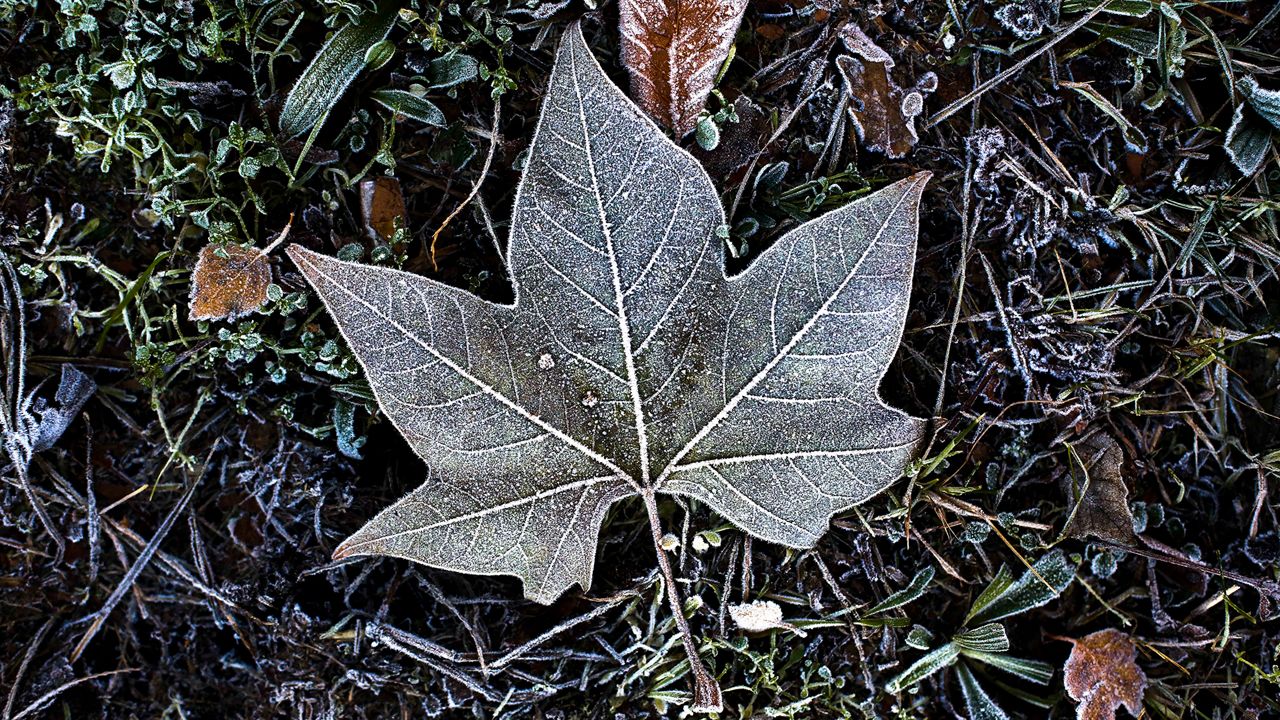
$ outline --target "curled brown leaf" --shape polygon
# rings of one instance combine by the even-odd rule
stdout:
[[[1118,630],[1105,629],[1078,639],[1066,639],[1074,645],[1064,667],[1064,684],[1069,696],[1078,702],[1077,720],[1114,720],[1118,708],[1122,705],[1136,717],[1141,713],[1143,696],[1147,685],[1147,678],[1136,662],[1137,649],[1132,637]]]
[[[841,30],[841,38],[851,54],[839,56],[836,61],[850,96],[849,112],[859,139],[868,150],[882,153],[891,158],[903,157],[919,142],[914,120],[923,110],[925,97],[937,88],[937,76],[931,72],[921,76],[915,86],[904,88],[895,82],[891,73],[894,63],[890,55],[876,44],[857,26],[850,24]]]
[[[1094,432],[1073,445],[1072,471],[1062,477],[1061,483],[1073,509],[1065,529],[1067,535],[1079,538],[1091,536],[1122,545],[1133,545],[1136,536],[1133,527],[1133,518],[1128,506],[1129,491],[1123,476],[1124,452],[1115,439],[1105,432]]]

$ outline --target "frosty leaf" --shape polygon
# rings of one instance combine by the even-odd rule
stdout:
[[[62,364],[60,379],[52,405],[37,399],[34,409],[40,417],[30,441],[31,451],[33,453],[52,448],[78,414],[84,405],[97,389],[96,383],[89,376],[70,364]]]
[[[760,632],[776,628],[781,625],[783,616],[781,608],[776,602],[764,600],[758,600],[750,603],[731,605],[729,611],[731,617],[737,626],[748,632]]]
[[[362,459],[361,448],[365,442],[365,438],[357,436],[355,425],[355,405],[349,401],[340,399],[335,402],[332,415],[336,441],[339,451],[344,455],[353,459]]]
[[[1253,175],[1265,160],[1267,153],[1271,150],[1273,133],[1265,123],[1261,122],[1246,104],[1240,104],[1235,110],[1232,123],[1225,137],[1225,148],[1233,164],[1243,175]]]
[[[790,630],[800,637],[806,637],[805,632],[784,621],[781,607],[775,602],[768,600],[758,600],[748,603],[738,604],[729,606],[729,613],[735,624],[741,629],[747,632],[763,632],[775,629],[785,629]]]
[[[392,88],[386,88],[374,92],[370,95],[378,103],[398,114],[432,126],[444,127],[446,123],[444,115],[434,103],[411,92]]]
[[[630,74],[632,95],[641,108],[660,123],[682,136],[693,129],[715,82],[717,73],[726,58],[747,4],[746,0],[623,0],[620,4],[620,33],[622,37],[622,59]]]
[[[1119,444],[1109,435],[1103,432],[1095,432],[1074,445],[1073,472],[1064,475],[1061,482],[1071,504],[1072,512],[1065,529],[1066,534],[1079,538],[1094,536],[1122,545],[1134,543],[1133,518],[1128,506],[1128,489],[1123,477],[1124,454]]]
[[[1137,649],[1132,639],[1126,634],[1114,629],[1106,629],[1072,641],[1073,647],[1064,667],[1064,682],[1068,695],[1079,703],[1077,710],[1077,720],[1114,720],[1118,708],[1123,704],[1136,718],[1142,714],[1143,695],[1147,686],[1147,678],[1136,662]]]
[[[260,249],[231,245],[220,245],[211,243],[202,249],[193,272],[189,301],[189,317],[192,321],[218,319],[235,320],[256,310],[267,301],[267,289],[271,282],[270,264]]]
[[[866,611],[865,615],[874,615],[901,607],[921,597],[931,584],[935,574],[933,567],[929,566],[918,572],[906,587],[892,594],[883,601]]]
[[[895,694],[913,686],[925,678],[939,671],[956,663],[959,656],[959,650],[955,644],[948,642],[923,656],[901,673],[893,678],[887,683],[885,688],[888,693]]]
[[[1225,147],[1234,165],[1245,175],[1250,175],[1261,166],[1271,148],[1273,137],[1280,128],[1280,91],[1262,89],[1254,77],[1250,76],[1242,79],[1239,85],[1241,93],[1247,100],[1236,107],[1231,125],[1225,137]]]
[[[869,150],[882,153],[891,158],[902,157],[914,147],[918,140],[914,119],[924,110],[924,96],[936,90],[937,76],[928,72],[920,78],[915,87],[902,88],[893,79],[891,73],[894,64],[889,54],[872,42],[857,26],[850,24],[841,30],[843,42],[853,55],[840,55],[836,61],[851,99],[849,111],[859,138]]]
[[[665,493],[699,498],[752,535],[794,547],[811,547],[826,530],[832,515],[868,498],[896,480],[916,448],[924,423],[882,403],[877,388],[902,334],[914,258],[918,203],[927,175],[914,176],[806,224],[786,235],[742,273],[727,278],[717,229],[726,221],[711,181],[694,159],[671,143],[605,76],[574,25],[562,40],[515,205],[507,254],[516,300],[512,305],[493,304],[459,289],[404,272],[340,261],[293,246],[289,254],[324,301],[363,367],[380,406],[432,471],[432,478],[342,543],[335,556],[383,554],[462,572],[520,576],[528,597],[547,604],[574,583],[589,587],[598,532],[607,507],[621,498]]]
[[[987,693],[978,682],[972,671],[965,664],[958,664],[956,670],[968,713],[969,720],[1008,720],[1008,716]]]
[[[479,63],[471,56],[455,52],[431,60],[427,72],[431,82],[431,88],[440,89],[450,88],[472,80],[479,75]]]
[[[1075,577],[1075,566],[1069,563],[1064,554],[1057,549],[1043,555],[1016,582],[1007,568],[1002,566],[996,577],[972,604],[965,621],[966,625],[976,625],[1006,618],[1044,605],[1062,593]]]
[[[1061,0],[1014,0],[998,8],[994,14],[999,22],[1021,40],[1030,40],[1040,35],[1057,22],[1060,10]]]
[[[1280,90],[1265,89],[1259,86],[1255,78],[1251,76],[1247,76],[1240,81],[1239,86],[1242,94],[1259,117],[1267,122],[1276,130],[1280,130]]]

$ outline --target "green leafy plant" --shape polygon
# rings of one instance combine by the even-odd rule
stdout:
[[[302,74],[288,95],[279,120],[281,132],[288,137],[295,137],[319,125],[356,77],[367,66],[379,66],[389,59],[383,42],[394,25],[399,6],[391,0],[382,0],[375,11],[364,14],[356,21],[340,29],[328,40]]]
[[[993,580],[971,604],[961,628],[952,633],[948,641],[932,649],[887,683],[886,690],[891,693],[898,693],[945,669],[954,667],[971,718],[1007,718],[1007,714],[990,696],[980,683],[973,669],[974,665],[997,669],[1031,683],[1046,685],[1053,676],[1053,667],[1044,662],[1015,657],[1008,654],[1011,647],[1005,628],[999,621],[1044,605],[1060,595],[1075,577],[1075,567],[1069,563],[1061,551],[1051,551],[1037,561],[1015,581],[1007,567],[1002,567]],[[908,639],[908,644],[928,646],[925,634],[921,632]]]

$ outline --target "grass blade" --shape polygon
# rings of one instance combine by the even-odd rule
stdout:
[[[295,137],[311,129],[343,94],[364,67],[368,50],[386,38],[396,19],[398,8],[387,0],[383,0],[376,11],[362,16],[359,21],[348,25],[335,33],[324,45],[299,78],[286,99],[280,118],[280,130],[287,138]]]

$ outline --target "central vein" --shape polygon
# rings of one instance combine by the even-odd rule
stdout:
[[[617,311],[616,316],[618,323],[628,385],[631,396],[638,443],[641,483],[646,489],[651,485],[646,426],[634,359],[630,329],[618,263],[610,226],[604,207],[603,196],[600,190],[593,157],[591,136],[586,121],[586,110],[584,106],[577,68],[577,59],[571,51],[570,60],[576,98],[579,106],[578,116],[583,136],[583,151],[586,157],[592,192],[596,207],[609,261]]]

